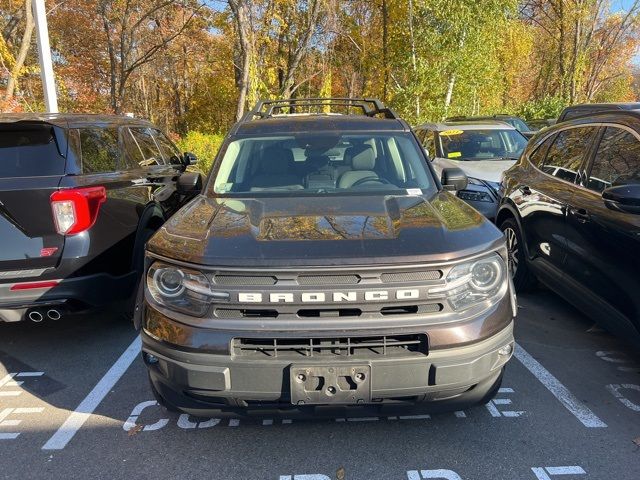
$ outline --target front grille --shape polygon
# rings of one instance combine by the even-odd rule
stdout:
[[[302,275],[298,277],[298,285],[307,285],[311,286],[318,285],[350,285],[359,283],[360,279],[359,275]]]
[[[276,285],[277,279],[273,276],[263,276],[241,275],[214,275],[213,280],[216,285],[237,286],[250,286],[255,285],[259,286],[270,285]]]
[[[232,342],[232,351],[235,356],[267,358],[335,357],[371,358],[381,356],[395,356],[428,355],[428,343],[426,334],[411,334],[405,335],[354,337],[315,338],[277,338],[263,339],[235,338]]]
[[[399,283],[421,281],[431,281],[440,279],[442,275],[439,270],[434,270],[430,271],[401,272],[397,273],[385,273],[380,276],[383,283]]]

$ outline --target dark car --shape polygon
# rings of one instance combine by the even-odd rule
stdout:
[[[525,137],[530,138],[535,132],[527,123],[526,121],[519,117],[507,114],[494,114],[496,115],[478,116],[456,116],[445,119],[446,122],[469,121],[488,121],[493,120],[507,123],[512,126],[525,136]]]
[[[519,162],[505,173],[503,199],[497,221],[508,240],[511,269],[516,289],[526,289],[532,285],[536,277],[607,328],[640,345],[640,111],[622,111],[577,118],[547,129],[532,139]]]
[[[262,102],[230,131],[221,148],[203,192],[172,217],[147,243],[145,299],[135,321],[142,329],[143,353],[156,399],[169,408],[202,415],[229,410],[249,413],[262,407],[312,414],[334,406],[401,406],[427,402],[431,409],[456,409],[488,401],[498,389],[504,366],[512,355],[515,300],[508,277],[505,240],[499,229],[448,190],[466,186],[466,179],[459,169],[444,170],[441,184],[409,126],[377,100],[335,99],[299,99]],[[352,114],[337,114],[342,105]],[[298,114],[281,114],[292,107]]]
[[[133,295],[142,272],[144,244],[154,231],[189,198],[189,183],[197,183],[198,174],[183,174],[187,163],[194,159],[191,155],[183,156],[168,138],[148,122],[120,116],[62,114],[39,115],[2,114],[0,122],[0,321],[57,319],[69,313],[109,307],[124,311],[133,307]]]
[[[601,103],[579,104],[566,107],[561,113],[557,121],[558,123],[580,117],[590,116],[594,114],[608,111],[625,110],[636,110],[640,109],[640,102],[629,102],[627,103]]]

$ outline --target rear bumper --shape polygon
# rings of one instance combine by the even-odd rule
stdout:
[[[229,355],[218,355],[179,350],[153,338],[143,331],[143,356],[148,367],[153,388],[173,406],[192,414],[218,414],[227,410],[235,412],[239,409],[249,412],[253,408],[260,409],[295,410],[301,407],[291,404],[290,370],[300,365],[324,367],[364,367],[370,369],[370,407],[399,403],[430,405],[429,411],[463,409],[483,401],[499,380],[504,366],[510,358],[514,347],[512,321],[507,326],[487,339],[469,345],[433,350],[426,355],[356,359],[345,357],[285,359],[247,360]],[[499,350],[511,346],[507,353]],[[317,409],[323,406],[314,406],[305,408]],[[335,407],[331,402],[325,407]]]
[[[11,283],[0,283],[0,321],[11,322],[25,320],[26,313],[32,309],[44,309],[55,308],[64,312],[84,311],[102,307],[121,301],[125,301],[132,295],[136,285],[136,273],[132,272],[126,275],[116,277],[108,274],[99,274],[61,279],[53,286],[12,290],[16,284],[50,282],[52,280],[43,280],[22,282],[14,278]]]

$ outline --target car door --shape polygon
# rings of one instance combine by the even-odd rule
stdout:
[[[546,139],[529,157],[536,168],[527,170],[518,177],[519,186],[511,195],[511,199],[517,206],[520,214],[523,232],[531,265],[538,275],[547,279],[547,283],[561,283],[566,255],[566,213],[576,189],[577,173],[584,164],[589,147],[598,127],[580,126],[562,130]]]
[[[640,303],[640,215],[611,209],[607,207],[602,197],[602,191],[611,186],[640,182],[640,135],[628,127],[620,125],[602,127],[601,136],[583,176],[580,187],[576,188],[568,211],[567,222],[568,227],[566,273],[581,291],[581,300],[585,307],[592,311],[596,309],[609,327],[621,334],[628,333],[628,322],[622,317],[639,319]],[[616,309],[621,316],[611,313],[611,309]]]

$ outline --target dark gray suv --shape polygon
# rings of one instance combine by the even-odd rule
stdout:
[[[269,408],[307,414],[353,406],[379,409],[384,406],[421,404],[421,408],[455,410],[489,400],[500,386],[503,370],[513,351],[513,322],[516,312],[514,292],[509,279],[505,239],[499,230],[480,214],[449,191],[466,186],[466,178],[459,169],[444,169],[440,182],[410,127],[378,101],[345,99],[300,99],[262,102],[231,130],[218,155],[204,191],[175,215],[147,243],[144,298],[137,321],[142,330],[143,354],[157,400],[168,407],[199,415]]]

